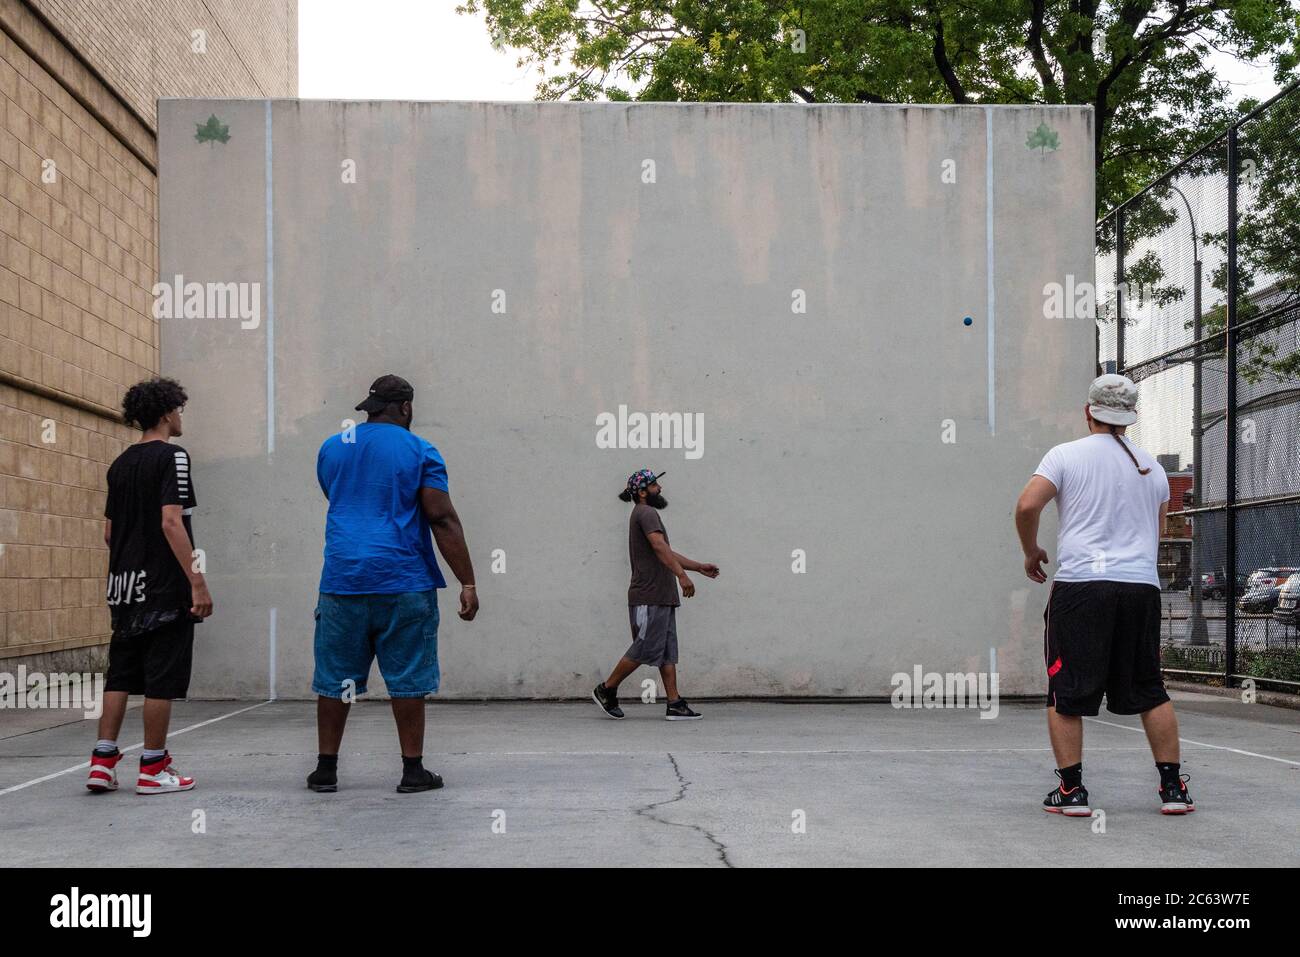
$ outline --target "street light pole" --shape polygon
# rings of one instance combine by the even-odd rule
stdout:
[[[1193,504],[1198,507],[1204,504],[1205,496],[1202,478],[1202,365],[1198,345],[1194,345],[1192,359],[1194,375],[1193,390],[1192,434],[1193,442],[1192,486],[1194,491]],[[1203,613],[1203,598],[1200,547],[1196,525],[1197,520],[1192,518],[1191,576],[1190,593],[1192,607],[1188,641],[1190,645],[1208,646],[1210,642],[1207,625]],[[1192,233],[1194,258],[1193,319],[1193,342],[1199,343],[1203,335],[1202,312],[1202,267],[1196,226],[1190,202],[1179,188],[1170,183],[1170,187],[1182,198],[1186,206]]]
[[[1192,607],[1189,636],[1189,645],[1209,646],[1210,642],[1207,625],[1203,613],[1203,602],[1200,551],[1195,525],[1196,519],[1192,519],[1191,589]],[[1199,355],[1199,346],[1195,346],[1198,351],[1193,357],[1194,385],[1192,436],[1193,440],[1193,501],[1196,506],[1203,504],[1204,495],[1202,479],[1202,366]],[[1201,284],[1202,262],[1197,254],[1194,266],[1194,341],[1199,342],[1202,335]]]

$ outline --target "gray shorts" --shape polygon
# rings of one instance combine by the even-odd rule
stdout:
[[[624,656],[639,663],[658,667],[667,664],[676,664],[678,660],[678,643],[675,625],[675,605],[638,605],[629,607],[629,617],[633,641]]]

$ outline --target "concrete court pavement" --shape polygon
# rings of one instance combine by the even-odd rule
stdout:
[[[391,714],[384,702],[361,702],[354,708],[341,761],[340,792],[321,796],[304,789],[315,751],[313,702],[178,702],[172,731],[210,721],[171,740],[179,768],[198,777],[199,787],[188,794],[140,797],[126,789],[96,797],[83,789],[84,769],[58,774],[84,761],[95,737],[93,721],[76,720],[50,727],[52,714],[0,712],[0,864],[10,867],[41,865],[327,866],[340,865],[661,865],[665,866],[880,865],[1295,866],[1300,863],[1300,712],[1195,694],[1176,693],[1184,740],[1183,764],[1199,809],[1185,818],[1163,817],[1157,812],[1155,772],[1137,719],[1103,714],[1087,724],[1085,769],[1094,808],[1105,810],[1105,833],[1094,833],[1093,822],[1043,814],[1038,803],[1054,781],[1040,705],[1004,702],[998,719],[980,719],[975,711],[896,710],[885,704],[699,702],[705,721],[662,721],[662,705],[629,704],[626,721],[609,721],[589,702],[440,703],[430,707],[425,761],[448,780],[442,791],[411,795],[394,793],[400,769]],[[139,710],[128,713],[123,744],[141,740]],[[806,833],[793,833],[796,810],[806,815]],[[134,770],[139,751],[127,754],[122,767]]]

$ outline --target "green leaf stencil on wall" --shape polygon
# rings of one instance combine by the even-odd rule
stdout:
[[[224,144],[230,139],[229,126],[220,122],[214,113],[204,124],[196,124],[196,132],[195,139],[199,142],[219,142]]]
[[[1038,127],[1027,137],[1026,146],[1030,149],[1040,148],[1040,154],[1044,156],[1047,149],[1055,151],[1059,146],[1059,134],[1044,123],[1040,123]]]

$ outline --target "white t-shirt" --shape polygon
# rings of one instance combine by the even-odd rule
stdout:
[[[1056,581],[1102,580],[1160,585],[1157,570],[1160,505],[1170,499],[1169,481],[1163,468],[1149,454],[1121,436],[1142,467],[1152,471],[1142,476],[1111,434],[1095,434],[1053,447],[1034,471],[1056,486],[1059,521]]]

